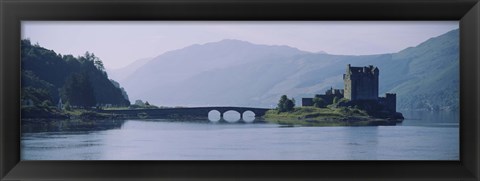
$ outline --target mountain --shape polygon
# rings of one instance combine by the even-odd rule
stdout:
[[[115,80],[121,81],[123,80],[135,72],[136,70],[144,65],[153,58],[144,58],[135,61],[132,63],[124,67],[117,69],[109,69],[105,70],[108,72],[109,77]]]
[[[389,91],[396,92],[400,99],[396,102],[400,108],[406,108],[417,109],[421,108],[437,110],[438,109],[449,109],[458,110],[459,106],[459,81],[460,77],[459,58],[459,29],[447,33],[438,37],[432,38],[421,44],[413,48],[408,48],[396,54],[392,57],[392,61],[397,62],[405,62],[404,66],[398,67],[393,67],[386,71],[391,71],[399,69],[403,69],[398,75],[403,77],[401,81],[397,82],[388,80],[395,83]],[[397,77],[389,77],[393,79]]]
[[[217,42],[200,45],[194,45],[178,50],[168,52],[154,58],[137,70],[130,76],[121,82],[129,93],[132,100],[141,99],[155,100],[157,96],[162,97],[156,102],[162,105],[165,103],[161,101],[165,95],[162,91],[169,91],[174,86],[203,72],[213,71],[249,63],[254,63],[267,60],[274,60],[299,54],[305,54],[307,53],[291,47],[283,46],[277,46],[257,45],[243,41],[227,39]],[[162,90],[157,93],[156,90]]]
[[[143,99],[158,105],[177,106],[196,106],[219,105],[267,107],[275,107],[280,96],[285,94],[296,99],[299,106],[302,97],[312,97],[316,94],[321,94],[331,87],[338,88],[343,88],[343,81],[342,77],[345,72],[347,64],[354,66],[363,66],[374,65],[380,69],[380,96],[387,92],[397,93],[397,108],[402,109],[458,109],[459,75],[459,33],[458,29],[440,36],[432,38],[414,47],[407,48],[397,53],[355,56],[304,52],[292,47],[259,45],[237,40],[227,40],[199,45],[195,45],[163,54],[151,60],[122,82],[132,99]]]

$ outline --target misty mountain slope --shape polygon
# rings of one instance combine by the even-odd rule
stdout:
[[[301,104],[301,97],[312,97],[316,94],[322,94],[331,87],[343,89],[343,75],[346,70],[347,64],[354,66],[363,66],[374,65],[380,69],[380,96],[387,92],[397,93],[397,106],[401,109],[449,109],[458,107],[459,57],[458,30],[454,30],[443,35],[428,40],[415,47],[405,49],[397,53],[389,54],[354,56],[302,52],[297,49],[284,46],[271,46],[257,45],[246,42],[234,40],[228,40],[200,45],[194,45],[186,48],[161,55],[137,70],[136,75],[128,78],[131,82],[122,82],[130,95],[134,95],[138,98],[148,100],[157,105],[182,106],[201,106],[214,105],[275,107],[280,96],[285,94],[296,99],[297,106]]]
[[[316,65],[309,66],[310,70],[306,70],[297,73],[300,78],[303,81],[297,85],[296,88],[310,87],[319,84],[323,83],[332,77],[341,77],[336,79],[336,81],[329,85],[328,88],[332,87],[337,88],[343,88],[343,75],[346,71],[347,64],[351,64],[353,66],[362,66],[375,65],[377,61],[387,61],[391,56],[387,54],[381,55],[355,56],[331,55],[318,55],[311,57],[314,61],[323,62],[333,60],[332,63],[324,67],[314,66]]]
[[[267,66],[255,67],[265,70],[259,74],[249,73],[252,78],[245,84],[237,83],[235,87],[231,87],[225,91],[235,92],[231,90],[242,90],[242,95],[246,95],[242,99],[245,104],[251,105],[274,106],[281,95],[288,95],[298,100],[297,104],[300,104],[301,97],[312,97],[316,94],[322,94],[329,88],[343,88],[343,74],[345,73],[347,64],[352,64],[352,66],[375,65],[377,60],[385,62],[390,60],[391,56],[387,55],[355,56],[324,55],[318,54],[306,55],[296,56],[291,59],[286,59],[282,61],[278,60],[272,62]],[[254,69],[252,67],[245,66],[241,68],[232,68],[226,72],[234,74],[238,74],[236,70]],[[192,82],[201,82],[203,81],[193,77]],[[211,79],[221,75],[210,75]],[[253,93],[250,95],[245,94],[245,91]],[[221,99],[228,99],[228,95]],[[201,99],[201,97],[197,97],[193,99]],[[255,82],[255,84],[250,83]]]
[[[402,98],[397,103],[399,107],[436,109],[443,108],[451,109],[458,108],[459,90],[459,31],[456,29],[438,37],[432,38],[416,47],[399,52],[395,58],[400,59],[395,61],[405,61],[409,62],[408,71],[404,76],[411,80],[409,80],[399,84],[390,91],[397,92],[398,96]]]
[[[311,97],[315,94],[321,93],[332,86],[336,88],[343,88],[343,74],[347,66],[338,66],[347,63],[353,63],[361,65],[368,61],[390,57],[385,55],[361,56],[343,56],[323,54],[303,54],[279,59],[265,59],[252,63],[248,63],[223,69],[219,69],[203,72],[185,81],[182,81],[175,85],[161,86],[154,88],[152,92],[146,95],[150,95],[161,90],[166,94],[153,96],[151,102],[161,102],[168,105],[176,103],[183,105],[227,105],[250,106],[274,106],[279,96],[285,94],[293,96],[299,101],[303,97]]]
[[[108,74],[111,79],[117,80],[121,81],[128,77],[136,71],[136,70],[144,65],[153,58],[142,58],[144,59],[140,59],[124,67],[117,69],[107,69]]]
[[[222,41],[200,45],[194,45],[178,50],[165,53],[153,59],[122,82],[129,91],[129,95],[133,98],[144,98],[146,93],[155,87],[160,86],[168,87],[202,72],[221,68],[225,68],[250,62],[258,62],[267,59],[274,59],[307,53],[294,48],[283,46],[277,46],[257,45],[242,41],[236,40],[222,40]]]
[[[163,90],[165,94],[155,96],[151,102],[160,102],[168,104],[179,103],[183,105],[194,105],[198,104],[207,105],[236,105],[240,102],[245,102],[258,96],[260,92],[264,92],[268,90],[278,82],[282,81],[293,73],[299,70],[297,67],[285,62],[280,59],[268,59],[270,60],[259,61],[255,63],[250,63],[226,68],[203,72],[184,81],[166,86],[159,85],[153,89],[152,93],[157,92],[153,90]]]

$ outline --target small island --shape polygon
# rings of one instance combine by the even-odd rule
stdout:
[[[341,107],[337,108],[331,107],[322,108],[312,107],[300,107],[293,110],[294,111],[284,112],[278,112],[278,110],[272,110],[268,111],[264,117],[266,121],[283,125],[288,126],[296,126],[294,125],[303,126],[376,126],[395,125],[403,120],[400,113],[397,117],[385,118],[377,117],[369,115],[366,111],[357,108]]]
[[[404,118],[402,114],[396,111],[396,94],[387,92],[385,97],[378,97],[378,90],[379,80],[378,82],[379,69],[371,65],[367,67],[353,67],[348,63],[346,72],[343,76],[345,86],[345,90],[332,88],[326,91],[325,94],[318,94],[313,98],[302,98],[302,107],[295,108],[295,100],[283,95],[280,99],[276,109],[268,111],[264,117],[267,122],[271,122],[289,126],[299,125],[302,126],[370,126],[393,125],[403,121]]]

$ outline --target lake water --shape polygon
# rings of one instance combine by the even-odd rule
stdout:
[[[86,127],[81,129],[64,129],[70,125],[60,124],[52,124],[41,129],[24,124],[24,132],[21,139],[21,160],[28,160],[459,160],[459,114],[454,112],[402,112],[407,120],[396,126],[360,127],[281,127],[280,125],[263,123],[248,123],[244,124],[226,123],[175,122],[168,120],[131,120],[101,123],[105,126]]]

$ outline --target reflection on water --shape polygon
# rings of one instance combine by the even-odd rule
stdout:
[[[402,112],[405,118],[405,119],[401,125],[408,126],[430,126],[428,127],[435,126],[451,126],[458,127],[459,125],[459,119],[460,117],[459,112],[450,112],[444,111],[440,112],[420,111],[405,111],[403,112]]]
[[[43,124],[34,124],[38,127],[27,124],[22,124],[22,139],[21,156],[22,160],[458,160],[459,144],[458,113],[404,112],[406,119],[401,125],[395,126],[361,127],[293,127],[283,128],[275,124],[247,124],[247,120],[241,124],[224,122],[220,124],[208,121],[200,122],[179,122],[172,120],[138,120],[116,121],[96,121],[90,125],[66,121],[54,121]]]
[[[83,120],[22,120],[22,133],[41,132],[61,132],[84,131],[97,131],[113,129],[119,129],[125,121],[123,120],[94,120],[89,121]]]
[[[236,122],[240,120],[240,113],[239,113],[235,111],[227,111],[222,115],[224,115],[223,119],[226,121],[230,123],[232,123]]]
[[[251,123],[255,121],[255,114],[251,111],[247,111],[243,113],[243,120],[248,123]]]

